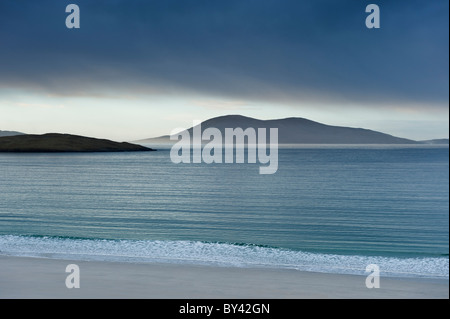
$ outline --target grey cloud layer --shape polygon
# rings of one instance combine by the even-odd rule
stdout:
[[[24,1],[2,0],[0,4],[0,86],[42,89],[57,94],[75,94],[86,91],[104,90],[175,91],[180,90],[242,98],[300,101],[305,100],[329,100],[385,102],[418,102],[444,105],[448,103],[448,0],[422,0],[374,1],[381,7],[382,29],[370,30],[365,27],[365,1],[346,0],[342,1],[327,0],[311,1],[289,0],[238,0],[216,1],[212,0],[106,1],[76,0],[81,10],[81,30],[69,30],[65,28],[65,7],[70,1]]]

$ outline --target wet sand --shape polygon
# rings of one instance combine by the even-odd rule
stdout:
[[[83,298],[110,299],[114,298],[163,299],[324,299],[334,298],[347,299],[379,298],[383,299],[442,298],[449,299],[449,281],[445,279],[420,279],[380,277],[380,288],[368,289],[365,284],[366,276],[317,273],[283,269],[245,268],[233,268],[187,265],[148,263],[130,263],[62,260],[57,259],[0,256],[0,298],[5,299],[23,298],[42,299]],[[66,277],[72,274],[65,271],[68,264],[77,264],[80,270],[80,288],[67,289],[66,284]]]

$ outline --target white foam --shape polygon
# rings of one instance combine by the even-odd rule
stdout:
[[[182,263],[232,267],[255,267],[286,268],[318,272],[350,274],[366,274],[365,269],[368,264],[376,264],[380,267],[381,275],[395,277],[449,278],[449,261],[448,257],[400,258],[374,256],[340,255],[311,253],[277,248],[221,243],[211,243],[188,241],[113,240],[82,239],[4,235],[0,237],[0,254],[7,255],[85,260],[135,262],[157,262]]]

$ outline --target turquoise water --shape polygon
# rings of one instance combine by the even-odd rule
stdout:
[[[170,161],[169,148],[147,153],[25,154],[0,154],[0,254],[150,262],[156,261],[246,267],[269,267],[345,273],[362,273],[368,263],[378,263],[382,271],[394,276],[448,277],[449,225],[449,147],[381,147],[316,147],[279,149],[279,169],[274,175],[259,175],[259,164],[175,164]]]

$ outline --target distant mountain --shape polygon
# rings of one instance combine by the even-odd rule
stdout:
[[[5,136],[9,136],[24,135],[25,133],[18,132],[14,131],[4,131],[0,130],[0,137]]]
[[[425,144],[440,145],[448,145],[449,143],[449,139],[431,139],[433,140],[428,140],[420,141],[421,144]]]
[[[65,134],[49,133],[51,134],[37,135],[23,135],[0,137],[0,152],[114,152],[137,151],[153,151],[153,149],[138,145],[127,143],[119,143],[104,139],[98,139],[87,137]]]
[[[371,130],[360,128],[356,128],[333,126],[327,125],[302,118],[289,118],[273,120],[260,120],[248,117],[237,115],[230,115],[213,118],[205,121],[201,123],[202,131],[207,128],[214,127],[219,129],[224,137],[226,128],[234,128],[239,127],[245,130],[247,128],[278,128],[279,144],[419,144],[419,142],[413,140],[402,138]],[[171,141],[169,135],[136,141],[138,143],[173,143],[177,141]],[[191,127],[188,131],[192,137],[193,128]]]

